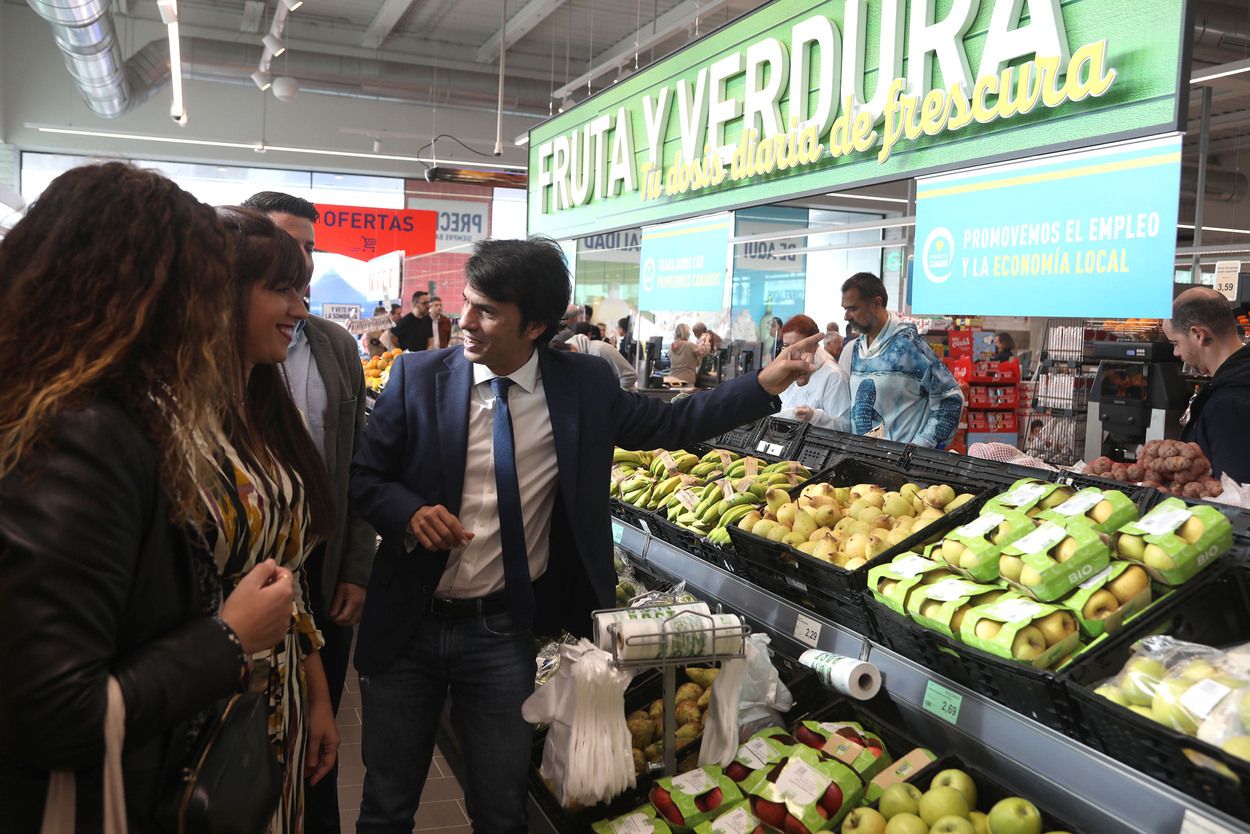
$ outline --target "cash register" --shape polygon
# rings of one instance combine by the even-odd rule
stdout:
[[[1190,390],[1181,377],[1182,365],[1168,342],[1151,341],[1145,342],[1107,341],[1092,343],[1092,356],[1099,364],[1089,397],[1084,456],[1088,461],[1103,454],[1117,461],[1135,461],[1137,447],[1149,440],[1177,437],[1180,430],[1179,420],[1188,402]]]

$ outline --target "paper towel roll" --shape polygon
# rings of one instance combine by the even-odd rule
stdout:
[[[804,652],[800,657],[800,663],[814,670],[824,685],[840,693],[859,700],[867,700],[876,695],[881,687],[881,676],[877,667],[873,664],[853,658],[844,657],[820,650],[811,649]]]
[[[627,620],[616,624],[616,641],[617,657],[622,660],[642,660],[742,654],[744,637],[741,619],[735,615],[723,614],[704,616],[687,612],[667,620]]]
[[[611,652],[613,644],[608,627],[611,623],[622,623],[627,621],[664,620],[680,612],[695,612],[703,614],[711,614],[707,603],[697,602],[672,605],[656,605],[602,612],[595,615],[595,645],[605,651]]]

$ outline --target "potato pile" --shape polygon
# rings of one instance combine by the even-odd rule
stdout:
[[[680,685],[675,692],[675,715],[677,728],[675,734],[675,747],[678,753],[702,735],[705,712],[709,705],[713,684],[720,670],[687,666],[685,671],[689,681]],[[631,735],[635,773],[642,774],[650,764],[663,765],[663,754],[664,701],[659,697],[645,710],[637,710],[627,715],[627,725]]]
[[[1133,464],[1118,463],[1103,455],[1086,465],[1086,474],[1112,478],[1119,481],[1137,483],[1189,499],[1216,497],[1223,491],[1219,481],[1211,477],[1212,466],[1196,443],[1166,439],[1149,441],[1143,446],[1138,461]]]

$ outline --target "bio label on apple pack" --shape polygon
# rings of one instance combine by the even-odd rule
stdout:
[[[1034,482],[1019,485],[997,498],[996,503],[1011,507],[1023,507],[1031,505],[1046,495],[1053,485]]]
[[[956,529],[954,533],[958,535],[970,538],[976,538],[983,537],[995,529],[1006,520],[1004,516],[994,512],[987,512],[970,522]]]
[[[1181,705],[1200,720],[1205,720],[1219,703],[1234,690],[1212,679],[1205,679],[1192,686],[1182,694],[1179,700]]]
[[[686,773],[675,776],[672,780],[673,787],[693,796],[698,796],[711,790],[717,786],[704,770],[697,768]]]
[[[711,834],[751,834],[761,823],[748,809],[745,802],[723,814],[711,823]]]
[[[1016,550],[1025,554],[1044,553],[1064,539],[1068,534],[1064,528],[1051,522],[1044,522],[1033,531],[1017,540],[1012,546]]]
[[[1178,528],[1194,514],[1188,508],[1172,507],[1161,507],[1156,511],[1152,511],[1135,523],[1135,526],[1147,535],[1161,535],[1174,532]]]
[[[986,587],[963,579],[947,578],[937,582],[925,589],[925,595],[927,599],[942,602],[949,602],[978,593],[983,593]]]
[[[739,748],[738,760],[753,770],[772,764],[781,758],[780,753],[762,738],[751,738]]]
[[[1100,489],[1082,490],[1058,506],[1054,508],[1054,512],[1060,515],[1071,517],[1083,515],[1103,500],[1104,496]]]
[[[928,571],[934,566],[932,561],[911,553],[907,553],[893,560],[889,565],[891,571],[901,578],[912,578]]]
[[[1033,601],[1017,597],[1015,598],[999,600],[986,606],[982,609],[983,616],[1006,623],[1030,622],[1040,616],[1045,610],[1042,605]]]
[[[783,768],[776,782],[777,789],[784,797],[804,806],[813,804],[820,798],[831,783],[831,779],[809,765],[801,759],[791,758]]]
[[[608,823],[612,834],[653,834],[655,827],[652,820],[642,813],[632,813]]]

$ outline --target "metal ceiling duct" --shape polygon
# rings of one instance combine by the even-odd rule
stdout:
[[[110,0],[27,0],[30,7],[51,25],[57,45],[62,52],[67,69],[75,80],[89,108],[95,113],[105,118],[117,118],[130,108],[130,92],[121,51],[110,11]]]

